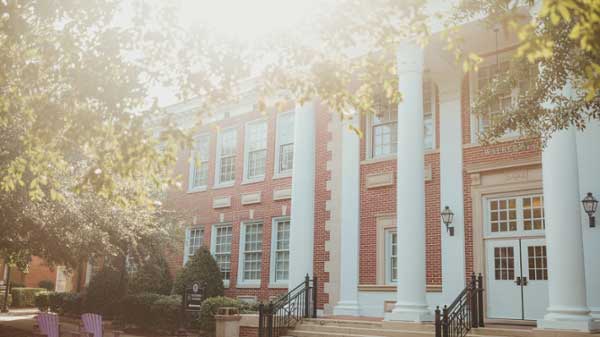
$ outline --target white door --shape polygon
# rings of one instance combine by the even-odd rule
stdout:
[[[548,287],[547,282],[548,278],[547,265],[546,245],[544,239],[521,239],[522,263],[522,279],[523,297],[524,319],[536,320],[544,317],[548,305]]]
[[[67,290],[67,275],[66,268],[63,266],[58,266],[56,269],[56,280],[55,291],[58,292],[66,292]]]
[[[487,270],[487,314],[488,318],[497,318],[522,319],[522,288],[515,283],[516,277],[521,275],[521,268],[519,248],[519,240],[511,239],[509,240],[491,240],[486,242]]]

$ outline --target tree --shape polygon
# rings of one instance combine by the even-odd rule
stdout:
[[[173,293],[176,294],[183,295],[184,293],[185,287],[191,286],[192,283],[196,281],[205,283],[206,287],[204,291],[205,298],[218,296],[222,296],[224,292],[224,288],[221,271],[215,260],[209,251],[205,248],[201,246],[186,264],[182,270],[180,270],[176,277],[174,284]]]

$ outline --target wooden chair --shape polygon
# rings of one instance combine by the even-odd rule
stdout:
[[[39,330],[40,334],[34,333],[34,335],[43,335],[49,337],[60,337],[60,328],[58,315],[51,313],[41,313],[36,316],[37,326]]]
[[[82,327],[83,332],[91,337],[103,337],[103,331],[102,316],[97,314],[90,313],[86,313],[81,315]],[[120,331],[113,331],[114,337],[119,337],[122,332]]]

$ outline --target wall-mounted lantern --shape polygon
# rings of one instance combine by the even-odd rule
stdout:
[[[588,192],[585,198],[581,201],[584,209],[587,214],[588,214],[589,220],[589,227],[594,229],[595,225],[595,217],[594,215],[597,209],[598,204],[598,200],[594,198],[593,194],[590,192]]]
[[[450,210],[449,206],[445,206],[444,210],[441,213],[441,217],[444,224],[445,224],[450,236],[454,236],[454,227],[452,226],[451,225],[453,221],[454,213]]]

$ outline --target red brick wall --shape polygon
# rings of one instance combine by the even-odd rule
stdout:
[[[47,280],[51,281],[52,283],[56,283],[56,269],[50,268],[42,258],[36,256],[32,256],[32,259],[29,265],[28,273],[24,275],[24,283],[26,287],[33,287],[37,288],[40,281]]]
[[[329,274],[324,271],[325,262],[329,260],[329,254],[325,249],[325,242],[330,239],[330,233],[325,228],[326,221],[330,220],[330,212],[326,210],[326,202],[331,199],[331,194],[326,188],[327,181],[331,180],[331,173],[327,169],[327,161],[331,160],[331,154],[327,149],[327,144],[331,139],[331,134],[328,129],[328,125],[331,118],[337,118],[322,105],[318,105],[317,109],[316,120],[317,127],[316,134],[316,153],[315,162],[316,166],[315,189],[315,213],[314,244],[313,269],[318,279],[318,307],[323,309],[323,305],[328,302],[328,297],[324,292],[324,284],[329,281]]]
[[[291,188],[291,178],[272,179],[274,173],[276,125],[276,113],[262,114],[258,112],[252,112],[204,126],[198,133],[210,133],[210,154],[208,174],[208,190],[203,192],[187,193],[189,169],[189,150],[180,154],[176,166],[176,173],[181,176],[182,189],[169,191],[167,199],[167,206],[172,207],[184,216],[186,226],[192,225],[195,216],[197,227],[204,227],[204,247],[210,247],[211,231],[213,224],[220,223],[220,214],[224,213],[224,221],[232,223],[233,234],[232,239],[230,287],[225,291],[226,296],[236,297],[242,295],[256,296],[261,300],[266,300],[270,297],[287,291],[287,289],[269,289],[272,218],[282,216],[282,206],[286,206],[288,217],[290,213],[290,200],[278,201],[273,201],[273,190],[281,188]],[[250,220],[249,213],[250,209],[254,210],[254,220],[263,220],[263,242],[261,284],[260,289],[252,288],[236,288],[237,282],[241,221]],[[266,118],[268,126],[267,144],[268,148],[264,181],[250,184],[242,184],[244,152],[245,123],[260,118]],[[213,189],[215,178],[217,128],[221,129],[232,126],[236,127],[237,138],[236,179],[233,187]],[[180,239],[181,245],[173,252],[169,254],[170,268],[174,276],[181,267],[183,262],[183,249],[184,237]],[[261,191],[261,203],[245,206],[241,204],[241,194],[255,192]],[[231,207],[217,209],[213,209],[213,197],[231,196]]]
[[[242,337],[257,337],[258,335],[258,328],[254,327],[249,327],[241,326],[240,329],[239,336]]]

